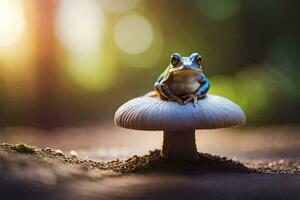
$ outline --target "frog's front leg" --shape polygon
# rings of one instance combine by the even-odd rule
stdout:
[[[197,92],[198,99],[204,98],[205,97],[207,93],[210,88],[210,83],[207,77],[202,73],[200,76],[200,77],[199,81],[201,85]]]
[[[159,82],[155,82],[154,86],[155,90],[159,93],[160,97],[162,97],[166,99],[169,99],[167,95],[166,96],[165,91],[164,93],[161,85]]]
[[[166,80],[162,80],[161,82],[156,82],[154,86],[158,93],[165,98],[172,101],[178,102],[179,104],[183,104],[183,102],[181,98],[173,94],[169,88],[166,82]]]

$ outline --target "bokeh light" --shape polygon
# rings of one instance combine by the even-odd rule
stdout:
[[[240,9],[240,0],[228,0],[224,1],[216,0],[199,0],[197,1],[198,7],[209,19],[216,21],[224,20],[229,19],[235,16],[239,13]]]
[[[1,0],[0,3],[0,47],[5,47],[14,45],[21,37],[23,32],[24,32],[25,27],[24,12],[22,6],[22,2],[19,0]]]
[[[75,0],[71,1],[67,0],[63,0],[59,2],[58,8],[56,33],[59,39],[63,46],[69,50],[75,53],[86,53],[95,52],[99,48],[102,36],[104,31],[104,27],[105,21],[103,12],[100,7],[96,0]]]
[[[68,74],[72,79],[79,87],[88,91],[98,91],[107,89],[111,85],[114,78],[114,72],[115,68],[112,66],[114,65],[111,61],[112,59],[107,55],[103,55],[102,57],[98,56],[98,52],[94,54],[84,54],[76,56],[72,55],[69,55],[66,60],[66,70]]]
[[[299,77],[300,67],[298,27],[298,3],[287,1],[275,2],[271,1],[211,0],[194,0],[187,2],[180,0],[171,1],[115,0],[59,0],[39,1],[17,0],[0,0],[0,103],[7,116],[2,116],[2,124],[25,122],[31,110],[37,115],[31,115],[29,121],[47,121],[38,117],[48,111],[61,115],[61,123],[76,123],[83,119],[90,120],[111,119],[116,107],[124,101],[153,89],[153,82],[169,63],[169,57],[172,52],[176,51],[185,56],[198,51],[203,55],[205,63],[205,73],[212,83],[209,93],[222,95],[238,103],[247,113],[247,126],[281,122],[299,122],[299,118],[292,110],[299,110],[300,102]],[[62,108],[70,97],[74,100],[67,110],[53,109],[50,105],[48,110],[43,106],[45,98],[53,107]],[[78,113],[68,118],[69,112]],[[74,105],[87,105],[82,107]]]
[[[149,48],[142,54],[130,54],[132,55],[125,54],[121,54],[120,57],[123,63],[130,67],[139,68],[144,68],[157,67],[157,63],[158,63],[163,54],[164,44],[164,39],[160,31],[159,30],[155,30],[154,35],[153,42]],[[166,60],[165,64],[159,67],[162,69],[168,64],[168,60]]]
[[[112,72],[112,68],[110,65],[110,61],[103,65],[103,59],[105,59],[101,51],[101,41],[104,34],[105,26],[105,17],[98,1],[94,0],[74,0],[76,1],[61,0],[58,6],[57,21],[56,33],[59,40],[64,47],[69,51],[65,57],[63,65],[64,66],[68,76],[81,88],[90,91],[99,91],[107,88],[110,84],[113,77]]]
[[[144,16],[136,14],[132,15],[129,15],[124,17],[119,20],[116,26],[115,33],[115,40],[119,48],[123,50],[125,52],[129,54],[138,54],[142,53],[148,49],[152,43],[153,39],[153,32],[152,27],[150,23]]]
[[[135,8],[136,4],[141,0],[101,0],[101,5],[106,11],[114,13],[127,11],[131,9]]]

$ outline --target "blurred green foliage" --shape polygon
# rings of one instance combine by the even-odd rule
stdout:
[[[157,77],[168,64],[171,53],[178,52],[182,55],[189,55],[194,52],[198,52],[202,55],[204,71],[211,81],[211,89],[209,93],[218,94],[229,98],[241,105],[247,116],[247,125],[259,125],[279,123],[299,123],[298,111],[300,107],[299,72],[300,59],[299,20],[299,1],[266,0],[262,1],[256,0],[251,1],[233,0],[192,0],[188,1],[172,0],[135,0],[133,6],[126,10],[109,12],[106,7],[105,1],[99,1],[99,9],[103,9],[105,20],[101,45],[96,51],[75,54],[60,44],[59,39],[53,34],[54,40],[49,42],[54,43],[51,60],[46,59],[40,63],[33,62],[26,65],[36,65],[37,69],[46,68],[54,68],[50,73],[38,70],[37,97],[30,99],[9,98],[7,94],[10,90],[23,91],[23,82],[16,86],[7,85],[5,80],[15,78],[0,76],[0,93],[1,113],[0,122],[2,126],[25,124],[46,127],[78,124],[93,121],[112,120],[114,112],[120,104],[132,98],[144,94],[153,89],[153,84]],[[143,16],[151,25],[153,36],[151,44],[145,51],[135,54],[131,54],[119,48],[116,43],[115,28],[119,20],[128,15]],[[129,39],[135,46],[130,30],[124,30],[124,38],[119,38],[121,45]],[[58,4],[53,3],[51,12],[55,15]],[[4,65],[0,59],[0,68],[9,67]],[[38,11],[34,17],[38,17],[42,14]],[[140,24],[136,24],[138,30]],[[136,37],[142,37],[137,33]]]

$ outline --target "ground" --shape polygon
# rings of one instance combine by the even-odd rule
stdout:
[[[4,199],[71,199],[153,199],[162,198],[166,199],[183,198],[196,199],[200,196],[209,199],[217,199],[222,196],[234,199],[238,199],[245,195],[249,199],[258,197],[262,199],[270,198],[275,199],[297,199],[300,194],[298,190],[300,180],[298,176],[300,172],[299,163],[282,162],[264,163],[257,163],[249,161],[243,164],[223,157],[213,156],[206,154],[200,154],[201,159],[197,162],[180,164],[172,162],[165,162],[160,156],[159,151],[154,151],[144,156],[134,156],[124,161],[116,160],[108,162],[102,162],[78,158],[74,155],[65,155],[60,151],[56,151],[50,148],[38,149],[23,145],[1,144],[0,149],[0,178],[0,192]]]
[[[213,141],[221,147],[225,155],[232,154],[233,159],[202,153],[200,161],[196,163],[186,163],[182,164],[166,162],[161,159],[157,150],[152,151],[146,155],[131,156],[123,159],[106,162],[100,160],[99,151],[96,155],[93,151],[82,151],[66,153],[54,148],[45,147],[40,143],[41,149],[23,145],[2,144],[0,148],[0,193],[3,199],[144,199],[217,199],[299,199],[300,195],[299,187],[300,183],[299,145],[298,128],[289,129],[281,127],[246,131],[237,135],[228,132],[216,133],[206,138],[207,142]],[[3,133],[1,139],[11,143],[21,138],[9,136]],[[236,150],[243,147],[244,151],[236,153],[225,145],[234,146]],[[52,140],[43,141],[49,145],[60,143]],[[88,159],[83,155],[94,155],[94,159]],[[117,130],[113,129],[108,132],[112,135]],[[243,143],[242,138],[246,138],[247,142]],[[113,138],[114,143],[121,142]],[[234,144],[225,144],[232,140]],[[214,148],[210,153],[219,149]],[[107,139],[104,143],[111,142]],[[273,134],[280,131],[280,134]],[[251,138],[256,134],[255,139]],[[203,149],[207,150],[204,144]],[[32,136],[30,140],[34,140]]]

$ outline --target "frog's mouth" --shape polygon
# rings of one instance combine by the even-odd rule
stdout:
[[[175,75],[200,75],[202,72],[202,70],[198,68],[192,67],[187,67],[182,66],[174,68],[173,68],[169,71]]]

